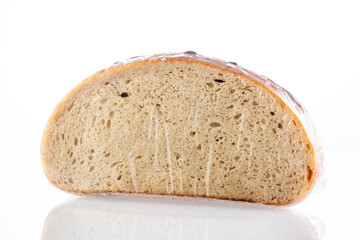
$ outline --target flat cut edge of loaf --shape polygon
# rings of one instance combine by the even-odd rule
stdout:
[[[323,153],[314,125],[305,109],[297,99],[289,92],[268,78],[251,71],[240,66],[234,62],[227,62],[219,59],[211,58],[189,51],[190,52],[172,53],[168,53],[146,56],[140,56],[131,58],[123,62],[116,62],[113,66],[99,71],[84,80],[75,86],[58,104],[51,115],[46,125],[41,142],[40,151],[44,173],[47,179],[56,187],[66,192],[79,195],[89,195],[103,196],[129,194],[136,196],[140,193],[127,192],[95,191],[90,193],[83,191],[70,191],[62,188],[52,179],[46,173],[46,168],[47,160],[45,155],[46,147],[52,126],[81,91],[81,90],[101,77],[106,75],[113,74],[128,68],[161,62],[185,62],[194,64],[198,64],[229,72],[240,76],[264,88],[268,93],[273,95],[298,122],[301,132],[305,135],[311,151],[313,168],[311,178],[308,184],[308,189],[291,201],[278,204],[269,203],[269,205],[276,205],[280,206],[296,204],[305,199],[311,192],[318,181],[323,170]],[[235,201],[253,202],[248,200],[241,200],[229,199]],[[149,194],[147,195],[160,196],[164,194]],[[213,198],[204,195],[195,197]],[[171,194],[175,196],[184,196],[179,194]],[[228,199],[226,198],[215,197],[218,199]]]

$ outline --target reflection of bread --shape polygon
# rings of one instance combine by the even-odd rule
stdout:
[[[297,108],[302,110],[300,106],[290,94],[273,83],[237,66],[233,63],[227,63],[190,53],[158,55],[148,58],[138,58],[125,64],[118,64],[106,70],[101,71],[81,83],[60,102],[50,119],[44,133],[41,150],[45,173],[50,181],[62,190],[80,193],[119,192],[198,196],[247,201],[281,205],[299,201],[308,194],[317,175],[317,169],[314,146],[310,141],[300,121],[291,108],[284,101],[289,101]]]
[[[320,239],[317,232],[321,232],[321,228],[317,228],[306,218],[286,209],[235,202],[211,200],[199,200],[189,201],[156,199],[158,200],[146,199],[141,200],[132,198],[100,199],[85,198],[79,198],[54,208],[48,215],[45,221],[42,233],[42,240],[71,239],[75,240],[90,239],[98,240],[125,239],[195,239],[199,240],[218,239],[253,239],[282,240],[287,239],[298,240],[309,239],[313,240]]]

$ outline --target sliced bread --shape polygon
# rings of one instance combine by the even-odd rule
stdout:
[[[48,122],[42,140],[41,153],[45,175],[57,187],[68,192],[92,194],[99,193],[136,193],[206,197],[254,202],[275,205],[284,205],[300,201],[310,192],[319,174],[321,155],[320,148],[315,139],[305,110],[291,94],[268,79],[247,70],[234,63],[205,57],[191,52],[167,54],[133,58],[124,63],[117,63],[108,69],[102,70],[79,84],[59,103]]]

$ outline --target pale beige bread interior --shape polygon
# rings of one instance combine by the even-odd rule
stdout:
[[[145,193],[171,195],[202,196],[274,204],[287,204],[298,200],[308,192],[313,181],[314,161],[312,146],[301,126],[300,122],[278,97],[260,84],[234,73],[201,64],[182,61],[157,62],[136,65],[106,74],[101,74],[82,86],[60,106],[47,127],[42,145],[42,158],[45,172],[50,181],[63,190],[82,193],[113,192]]]

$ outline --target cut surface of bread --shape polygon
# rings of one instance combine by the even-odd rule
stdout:
[[[316,142],[310,140],[311,133],[306,133],[300,114],[307,114],[293,96],[270,80],[259,76],[232,63],[204,57],[193,52],[156,55],[149,57],[138,57],[125,63],[119,63],[108,69],[99,72],[82,82],[60,102],[47,124],[42,141],[41,154],[45,173],[49,180],[60,189],[76,193],[142,193],[166,195],[194,196],[246,201],[268,204],[283,205],[297,202],[303,199],[311,190],[319,173],[319,166]]]

